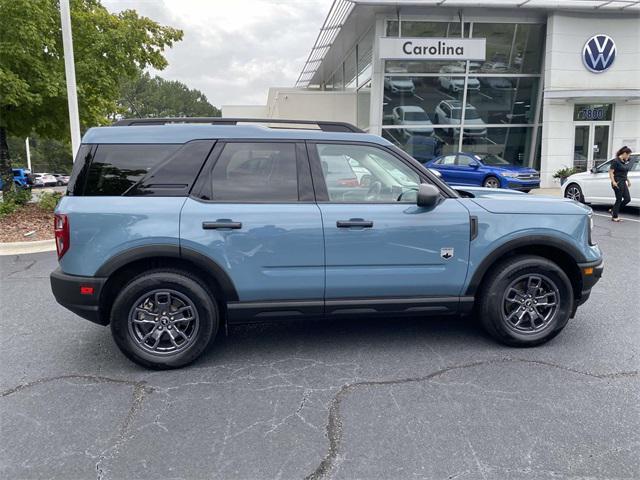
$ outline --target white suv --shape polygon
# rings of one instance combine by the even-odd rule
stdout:
[[[452,74],[465,74],[465,68],[455,65],[448,65],[441,68],[440,71],[441,76],[438,77],[439,82],[442,89],[455,93],[462,92],[464,89],[464,77],[454,76],[449,76]],[[471,91],[475,91],[480,89],[480,83],[478,79],[474,77],[468,77],[467,89]]]
[[[608,173],[611,162],[610,160],[587,172],[579,173],[569,176],[561,188],[563,196],[584,203],[612,205],[615,201],[615,196]],[[640,165],[640,153],[633,153],[630,157],[631,166],[628,175],[631,185],[630,189],[631,201],[628,206],[636,207],[640,207]]]
[[[443,100],[437,106],[435,110],[435,123],[443,125],[459,125],[462,113],[462,102],[458,100]],[[480,116],[476,108],[472,105],[467,103],[465,114],[465,125],[474,127],[476,128],[465,128],[464,133],[464,137],[482,137],[486,136],[487,132],[486,128],[477,128],[486,125]],[[448,130],[450,135],[459,134],[460,128],[453,127]]]

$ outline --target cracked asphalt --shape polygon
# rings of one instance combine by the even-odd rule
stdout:
[[[556,339],[536,349],[512,349],[496,344],[482,333],[473,318],[371,319],[293,322],[232,328],[228,337],[220,336],[197,363],[179,371],[149,372],[125,360],[112,342],[109,329],[91,324],[58,306],[50,293],[48,275],[56,266],[55,253],[0,257],[1,348],[0,403],[0,477],[10,479],[354,479],[640,479],[640,302],[640,221],[614,224],[604,217],[596,217],[595,237],[604,251],[606,268],[589,301]]]

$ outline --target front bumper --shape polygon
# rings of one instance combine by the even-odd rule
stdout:
[[[516,179],[507,179],[507,188],[515,190],[528,190],[540,188],[540,180],[530,181],[519,181]]]
[[[100,295],[107,278],[85,277],[66,274],[58,267],[55,271],[50,274],[50,281],[53,294],[58,303],[81,317],[98,324],[103,325],[108,325],[108,318],[104,318],[100,311]]]
[[[588,299],[591,293],[591,290],[595,284],[599,281],[602,276],[604,268],[604,263],[602,259],[592,262],[578,264],[581,273],[582,281],[582,290],[579,298],[576,299],[577,306],[584,304]]]

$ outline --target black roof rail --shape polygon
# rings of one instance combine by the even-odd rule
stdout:
[[[342,132],[365,133],[363,130],[347,122],[323,121],[299,120],[277,119],[234,118],[214,117],[170,117],[168,118],[130,118],[117,121],[112,124],[115,126],[139,126],[160,125],[180,123],[192,123],[222,125],[236,125],[239,123],[255,123],[276,124],[299,125],[316,125],[320,130],[328,132]],[[290,128],[288,127],[271,127],[274,128]]]

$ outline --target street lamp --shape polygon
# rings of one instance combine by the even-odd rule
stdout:
[[[60,9],[62,33],[65,68],[65,73],[67,89],[72,149],[72,157],[74,161],[81,142],[77,97],[75,67],[74,62],[72,32],[71,27],[69,0],[60,0]]]

